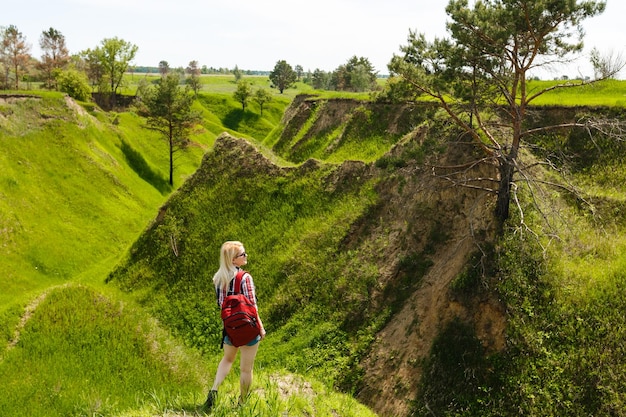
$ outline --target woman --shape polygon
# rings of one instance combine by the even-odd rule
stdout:
[[[257,310],[257,321],[260,328],[260,335],[246,345],[238,347],[234,347],[226,335],[224,339],[224,355],[219,364],[213,385],[204,404],[204,409],[208,411],[214,405],[217,395],[217,390],[230,371],[239,350],[240,352],[240,394],[239,403],[243,402],[247,397],[252,381],[254,360],[259,346],[259,341],[265,338],[265,331]],[[247,256],[243,244],[237,241],[227,241],[222,246],[220,252],[220,267],[214,275],[213,280],[217,295],[217,301],[220,308],[230,289],[232,291],[231,284],[238,270],[247,263]],[[256,298],[253,280],[250,274],[246,273],[242,276],[241,287],[241,292],[256,305]]]

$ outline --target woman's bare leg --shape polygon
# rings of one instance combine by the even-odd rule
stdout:
[[[240,349],[241,353],[240,358],[240,388],[241,394],[240,401],[244,401],[247,397],[253,378],[253,368],[255,359],[260,343],[257,343],[252,346],[241,346]]]
[[[224,355],[219,364],[218,367],[213,385],[212,390],[217,390],[220,385],[224,380],[230,371],[234,362],[236,358],[237,352],[239,348],[232,346],[233,345],[224,344],[223,348],[224,350]]]

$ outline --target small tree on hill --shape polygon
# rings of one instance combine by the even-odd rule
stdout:
[[[201,121],[201,116],[196,112],[192,110],[193,98],[188,86],[183,89],[179,86],[179,76],[175,74],[168,74],[158,80],[154,88],[145,93],[143,100],[145,107],[141,113],[147,117],[147,127],[160,133],[168,141],[169,157],[169,184],[173,186],[174,160],[174,153],[185,148],[189,143],[189,137],[195,125]]]
[[[274,84],[272,85],[277,88],[280,92],[282,94],[284,90],[292,86],[296,82],[297,78],[297,74],[289,64],[284,60],[282,60],[277,62],[274,68],[271,72],[269,76],[270,81]]]
[[[325,89],[331,89],[332,78],[332,74],[319,69],[316,69],[313,73],[311,79],[311,83],[313,88],[322,90]]]
[[[497,194],[496,217],[502,223],[508,218],[512,193],[516,188],[514,175],[520,172],[525,179],[529,178],[520,159],[520,147],[525,139],[539,132],[572,127],[591,128],[591,124],[580,122],[530,129],[525,123],[530,104],[544,93],[559,88],[571,88],[585,84],[585,81],[563,83],[541,90],[528,91],[528,78],[530,70],[559,62],[566,62],[567,58],[583,50],[581,21],[604,11],[605,2],[597,1],[505,0],[478,0],[471,9],[466,0],[450,0],[446,10],[450,18],[447,28],[452,38],[428,42],[424,35],[410,31],[407,45],[400,48],[403,56],[394,56],[389,66],[392,75],[398,76],[407,87],[397,90],[430,97],[435,100],[451,119],[480,149],[486,158],[497,166],[499,171],[499,185],[493,191]]]
[[[124,75],[135,56],[138,50],[137,46],[122,39],[116,38],[106,39],[102,41],[101,46],[98,50],[103,68],[104,73],[107,75],[110,85],[110,90],[113,94],[117,94],[117,92],[122,83]]]
[[[189,75],[186,82],[190,87],[193,91],[196,97],[201,87],[201,83],[200,79],[201,71],[198,66],[198,62],[194,60],[195,61],[191,61],[185,71]]]
[[[237,83],[237,88],[233,95],[236,100],[241,103],[243,112],[249,100],[252,95],[252,90],[250,85],[246,80],[242,80]]]
[[[254,95],[254,100],[259,104],[260,110],[260,114],[262,117],[263,113],[263,109],[265,104],[270,102],[272,99],[272,94],[265,89],[261,88],[257,90],[256,91]]]
[[[339,67],[333,72],[332,79],[332,83],[337,91],[364,91],[376,88],[376,73],[373,66],[367,58],[353,56],[346,64]]]

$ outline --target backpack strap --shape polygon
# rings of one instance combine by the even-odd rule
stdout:
[[[242,269],[239,269],[235,277],[235,280],[233,288],[233,294],[239,294],[242,292],[241,287],[241,283],[244,275],[247,272]]]

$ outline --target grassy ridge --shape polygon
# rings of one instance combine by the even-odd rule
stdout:
[[[68,106],[61,95],[48,95],[41,98],[28,98],[4,106],[6,114],[2,121],[3,127],[0,137],[3,147],[1,154],[3,197],[0,201],[1,225],[4,235],[2,251],[4,261],[0,267],[0,272],[6,278],[0,285],[0,305],[7,306],[23,294],[74,278],[84,272],[105,262],[104,270],[109,268],[149,218],[151,209],[165,198],[163,193],[143,181],[133,170],[126,167],[119,132],[109,124]],[[131,137],[124,140],[130,149],[141,141]],[[157,172],[162,172],[156,164],[153,169]],[[144,160],[149,160],[150,154],[145,154]]]
[[[138,293],[147,307],[191,344],[205,351],[216,352],[219,345],[220,323],[210,280],[220,245],[225,240],[239,239],[245,242],[251,268],[259,278],[256,284],[268,322],[276,326],[287,321],[300,305],[309,305],[309,314],[333,314],[329,296],[336,291],[338,272],[331,259],[344,256],[335,252],[351,223],[363,213],[375,200],[362,165],[355,170],[355,179],[360,173],[364,178],[330,186],[329,181],[340,168],[330,165],[311,165],[295,169],[279,168],[267,161],[259,160],[260,155],[245,142],[225,137],[216,144],[216,149],[208,153],[202,167],[188,183],[169,201],[163,216],[132,247],[128,261],[122,264],[109,278],[126,290]],[[342,334],[339,329],[330,329],[327,322],[315,320],[310,324],[323,326],[318,334],[310,333],[305,336],[322,339],[333,333]],[[354,286],[354,291],[365,292],[371,283],[364,279]],[[261,352],[262,357],[285,358],[285,353],[276,356],[269,346]],[[305,369],[306,358],[301,357],[293,371]],[[322,367],[324,377],[331,379],[330,369]],[[345,349],[345,340],[337,344],[338,349]],[[323,271],[318,270],[318,264],[327,265]],[[340,187],[341,192],[332,191],[334,187]],[[310,332],[309,325],[301,329]]]
[[[7,278],[0,283],[0,305],[7,306],[24,294],[29,295],[50,285],[81,276],[89,277],[92,267],[100,279],[110,270],[120,255],[154,215],[156,209],[172,191],[167,183],[168,155],[165,141],[143,127],[143,121],[132,112],[104,113],[89,105],[83,107],[67,105],[61,93],[37,93],[31,98],[13,99],[0,105],[1,123],[0,139],[3,151],[0,155],[2,196],[0,200],[0,233],[3,239],[2,254],[5,261],[0,266],[0,273]],[[177,155],[175,171],[175,186],[179,186],[189,174],[195,171],[205,150],[211,146],[216,136],[227,129],[228,122],[254,136],[261,136],[273,129],[288,101],[278,98],[268,106],[262,119],[253,113],[254,107],[245,114],[237,110],[235,101],[228,96],[207,97],[201,96],[197,106],[207,114],[204,130],[197,131],[193,139],[196,145]]]

